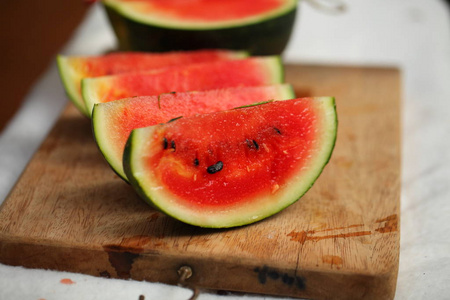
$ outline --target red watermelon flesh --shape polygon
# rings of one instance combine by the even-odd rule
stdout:
[[[108,7],[111,7],[134,20],[138,20],[143,23],[154,24],[161,26],[174,27],[182,27],[189,28],[202,25],[213,26],[231,27],[241,23],[255,23],[261,20],[282,14],[296,6],[296,0],[254,0],[250,1],[234,0],[198,0],[194,1],[172,0],[158,1],[160,0],[104,0],[104,4]]]
[[[120,52],[99,56],[88,56],[84,57],[72,56],[59,56],[58,61],[59,71],[68,95],[77,107],[84,111],[84,104],[81,94],[81,79],[87,78],[132,72],[142,71],[195,63],[199,63],[233,59],[239,59],[248,56],[245,52],[221,50],[200,50],[194,51],[156,53],[132,52]]]
[[[288,84],[266,86],[230,88],[226,89],[210,90],[201,92],[169,93],[158,96],[144,96],[119,100],[106,103],[100,103],[94,106],[93,115],[93,129],[96,141],[102,153],[113,169],[122,179],[127,180],[122,164],[123,151],[130,132],[134,129],[166,122],[173,118],[229,109],[240,106],[251,104],[258,101],[274,99],[280,100],[291,99],[295,97],[292,87]]]
[[[307,98],[272,102],[254,106],[179,119],[170,123],[132,130],[124,154],[124,169],[133,187],[151,204],[173,217],[187,223],[204,227],[228,227],[248,224],[265,218],[281,210],[299,199],[313,184],[330,158],[336,138],[337,120],[333,98]]]
[[[209,0],[191,1],[169,0],[162,1],[146,0],[121,0],[121,2],[133,2],[142,4],[142,8],[141,12],[150,14],[156,11],[162,17],[173,18],[185,20],[202,21],[222,21],[226,20],[239,19],[262,14],[275,10],[283,5],[287,1],[273,0],[252,0],[251,2],[239,0]]]
[[[83,79],[82,84],[82,93],[88,111],[91,112],[95,103],[103,103],[115,100],[137,96],[144,96],[157,95],[173,91],[182,92],[197,90],[205,90],[232,87],[245,86],[255,86],[279,83],[283,82],[283,68],[279,56],[271,56],[269,57],[259,57],[237,60],[232,60],[198,64],[162,69],[149,72],[126,73],[126,74]]]

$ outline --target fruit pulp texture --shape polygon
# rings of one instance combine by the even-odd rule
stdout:
[[[206,115],[205,122],[198,121],[202,116],[195,118],[182,118],[156,130],[153,139],[154,145],[159,145],[160,150],[147,158],[148,168],[152,169],[163,185],[181,200],[189,203],[189,205],[210,206],[232,205],[259,196],[277,192],[293,174],[302,168],[312,155],[315,147],[319,123],[313,106],[306,100],[298,100],[293,107],[288,101],[279,101],[271,110],[264,110],[262,105],[251,110],[241,109],[232,110],[220,115],[216,118]]]
[[[284,1],[278,0],[254,0],[250,1],[234,0],[201,0],[193,1],[171,0],[160,1],[150,0],[131,0],[133,1],[122,0],[122,2],[131,2],[138,7],[141,12],[146,13],[156,13],[160,16],[165,18],[195,21],[224,21],[244,18],[266,13],[274,10],[283,5]]]
[[[255,86],[273,83],[272,73],[268,70],[269,66],[267,66],[258,59],[249,59],[203,64],[195,64],[185,68],[175,67],[153,72],[149,72],[129,73],[122,76],[114,76],[109,80],[99,85],[96,93],[100,102],[107,102],[130,97],[148,95],[156,95],[174,91],[181,92],[243,86]]]
[[[199,63],[211,61],[231,59],[238,56],[235,52],[212,50],[200,50],[196,51],[157,53],[131,52],[125,52],[113,53],[96,57],[70,57],[68,61],[70,66],[80,75],[80,78],[95,77],[132,72],[149,70],[193,63]]]
[[[186,117],[197,114],[207,113],[229,109],[236,107],[250,104],[256,102],[255,99],[264,100],[279,99],[283,87],[278,85],[268,86],[237,88],[210,90],[205,92],[183,93],[168,93],[157,96],[141,97],[132,98],[128,100],[118,100],[108,113],[109,131],[111,133],[109,137],[113,144],[120,145],[115,149],[118,151],[117,155],[122,156],[124,147],[129,135],[133,129],[156,125],[156,124],[166,122],[175,117],[182,116]]]

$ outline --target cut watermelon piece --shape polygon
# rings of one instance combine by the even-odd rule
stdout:
[[[93,110],[93,129],[96,141],[102,153],[114,171],[125,180],[127,179],[122,166],[123,151],[128,137],[132,129],[149,126],[168,121],[173,118],[180,116],[187,116],[229,109],[253,103],[257,101],[275,99],[280,100],[291,99],[295,97],[292,87],[288,83],[279,85],[252,87],[242,87],[205,91],[201,92],[169,93],[158,96],[144,96],[96,104]]]
[[[63,82],[66,92],[71,100],[80,111],[87,115],[90,115],[86,109],[81,94],[81,81],[83,78],[94,77],[131,72],[142,71],[187,64],[194,63],[208,62],[220,60],[237,59],[243,58],[248,56],[247,52],[239,51],[213,50],[201,50],[197,51],[186,52],[152,53],[136,53],[130,52],[120,53],[113,53],[101,56],[80,57],[70,56],[58,56],[57,60],[60,76]]]
[[[149,0],[104,0],[103,2],[114,30],[118,38],[120,47],[124,49],[132,49],[146,51],[155,51],[186,50],[202,48],[212,48],[245,49],[255,55],[268,55],[281,54],[290,37],[295,19],[297,0],[255,0],[251,1],[233,0],[184,1],[172,0],[165,1]]]
[[[118,38],[120,47],[124,49],[131,49],[145,51],[157,51],[186,50],[202,48],[217,48],[238,49],[250,51],[254,55],[268,55],[281,54],[290,37],[295,19],[297,4],[297,0],[254,0],[250,1],[234,0],[210,0],[190,1],[168,0],[164,1],[154,0],[103,0],[109,19]]]
[[[329,160],[335,143],[337,128],[337,120],[334,98],[305,98],[282,101],[275,101],[247,107],[178,119],[173,122],[132,130],[124,152],[124,170],[133,187],[149,203],[172,217],[189,224],[204,227],[230,227],[243,225],[259,221],[280,211],[298,200],[313,184]]]
[[[150,72],[129,73],[125,74],[82,79],[82,93],[88,111],[92,113],[93,106],[97,103],[103,103],[115,100],[137,96],[146,96],[157,95],[174,91],[181,92],[215,89],[242,86],[256,86],[280,83],[284,80],[283,67],[279,56],[272,56],[270,57],[261,57],[205,63],[155,70]]]

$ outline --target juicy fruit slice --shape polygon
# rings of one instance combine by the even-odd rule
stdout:
[[[250,1],[234,0],[210,0],[190,1],[168,0],[164,1],[152,0],[102,0],[110,21],[117,36],[121,49],[132,49],[146,51],[167,51],[179,49],[214,48],[241,49],[249,51],[254,55],[267,55],[280,54],[287,44],[294,24],[297,4],[297,0],[254,0]]]
[[[144,96],[96,104],[93,110],[93,129],[96,141],[102,153],[115,172],[126,181],[127,179],[122,166],[123,151],[128,137],[132,129],[149,126],[168,121],[173,118],[180,116],[186,117],[191,115],[223,110],[250,104],[257,101],[275,99],[280,100],[291,99],[295,97],[292,87],[288,84],[252,87],[242,87],[204,91],[202,92],[169,93],[158,96]]]
[[[83,78],[94,77],[131,72],[141,71],[194,63],[209,62],[218,60],[239,59],[248,56],[246,52],[219,50],[199,50],[197,51],[157,53],[120,52],[99,56],[79,57],[71,56],[58,56],[57,61],[60,74],[67,94],[76,107],[85,114],[89,115],[85,107],[81,94],[81,81]]]
[[[128,73],[126,74],[82,79],[82,93],[88,111],[91,112],[95,103],[103,103],[115,100],[137,96],[146,96],[157,95],[174,91],[178,92],[182,92],[224,88],[242,86],[254,86],[281,83],[283,80],[283,66],[278,56],[270,57],[259,57],[237,60],[233,60],[195,64],[184,66],[162,69],[148,72]]]
[[[293,9],[297,4],[295,0],[254,0],[250,3],[240,0],[214,0],[192,1],[166,0],[164,1],[154,0],[104,0],[103,3],[108,7],[113,8],[128,17],[142,23],[157,25],[162,27],[175,28],[195,29],[214,28],[232,27],[244,24],[255,23],[259,21],[281,15]]]
[[[187,223],[203,227],[229,227],[247,224],[263,219],[278,212],[298,200],[313,184],[330,158],[336,140],[337,122],[334,98],[305,98],[282,101],[275,101],[253,106],[179,119],[172,122],[133,130],[127,143],[124,154],[124,169],[132,185],[145,200],[170,216]]]

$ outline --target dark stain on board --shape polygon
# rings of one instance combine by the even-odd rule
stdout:
[[[140,253],[144,250],[144,246],[149,243],[151,237],[143,236],[133,236],[135,237],[123,238],[120,244],[115,244],[103,245],[103,249],[107,252],[110,264],[115,269],[116,273],[119,278],[127,279],[131,278],[131,274],[130,274],[134,261],[139,257]]]
[[[354,224],[354,225],[332,228],[322,229],[318,229],[298,231],[294,231],[294,230],[287,234],[291,241],[295,241],[303,244],[307,241],[313,241],[315,242],[326,239],[345,238],[365,236],[370,235],[375,232],[368,230],[352,232],[348,232],[326,235],[315,235],[318,233],[330,231],[341,230],[353,228],[364,227],[364,224]],[[387,233],[391,232],[398,231],[398,216],[395,214],[382,219],[375,220],[375,224],[379,224],[384,223],[379,227],[374,231],[381,233]]]
[[[128,279],[132,277],[130,273],[134,262],[137,257],[139,257],[139,253],[134,253],[123,249],[119,246],[115,245],[106,245],[102,247],[108,254],[108,258],[111,265],[115,270],[118,277],[124,279]]]
[[[154,221],[158,220],[159,216],[160,218],[160,213],[156,212],[154,213],[152,213],[149,218],[149,220],[148,218],[149,222],[154,222]]]
[[[342,233],[330,235],[320,236],[315,235],[316,233],[346,229],[362,227],[365,225],[363,224],[354,224],[352,225],[344,226],[340,227],[323,229],[316,229],[304,231],[291,231],[287,236],[292,238],[289,240],[299,242],[303,244],[307,241],[317,241],[325,239],[336,238],[345,238],[362,236],[371,234],[371,231],[360,231],[348,233]]]
[[[262,267],[256,267],[254,270],[255,273],[257,273],[257,277],[260,284],[266,284],[269,278],[272,281],[276,281],[280,280],[284,284],[288,286],[294,286],[303,291],[306,287],[305,282],[305,278],[298,276],[292,276],[287,273],[280,272],[271,268],[270,270],[268,266],[264,266]]]
[[[134,236],[122,238],[122,241],[118,244],[111,244],[103,245],[104,252],[107,252],[110,264],[115,270],[119,278],[129,279],[131,270],[134,262],[144,250],[146,254],[160,255],[160,251],[156,248],[166,248],[167,244],[162,239],[144,235],[138,235]],[[159,217],[159,214],[153,214],[149,218],[155,220]]]
[[[330,231],[346,229],[351,228],[363,227],[365,225],[363,224],[353,224],[355,225],[344,226],[342,227],[330,228],[318,230],[313,230],[316,232],[321,232]]]
[[[333,255],[324,255],[322,258],[322,262],[325,264],[330,264],[331,266],[331,268],[336,267],[337,269],[341,269],[343,265],[343,261],[342,257]]]
[[[385,217],[387,218],[377,220],[376,223],[384,223],[383,226],[382,226],[378,228],[374,230],[381,233],[387,233],[391,232],[398,231],[398,218],[397,214],[396,214]]]
[[[342,238],[346,238],[364,236],[372,234],[372,232],[370,231],[362,231],[347,233],[343,233],[330,235],[320,236],[315,236],[316,231],[313,230],[309,231],[299,231],[301,232],[292,231],[286,236],[291,237],[290,241],[296,241],[302,244],[303,244],[307,241],[315,241],[315,242],[326,239]]]

